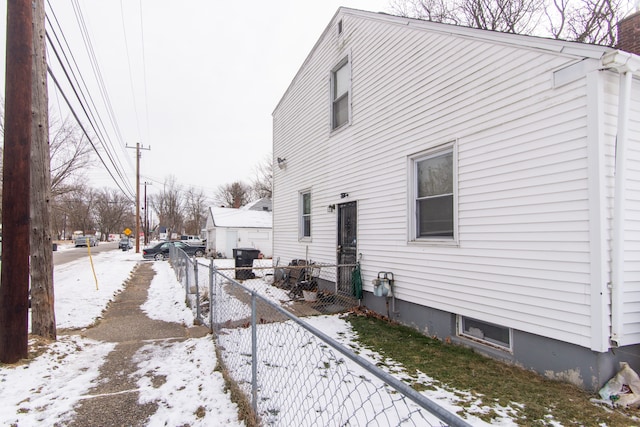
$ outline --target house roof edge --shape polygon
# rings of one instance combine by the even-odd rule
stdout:
[[[429,21],[413,18],[403,17],[381,12],[372,12],[340,6],[337,10],[319,37],[292,79],[289,85],[279,100],[272,112],[272,116],[276,112],[296,80],[327,33],[333,26],[338,17],[344,15],[352,15],[367,19],[374,19],[388,22],[397,25],[419,28],[443,34],[448,34],[476,40],[482,40],[500,44],[512,45],[551,52],[577,58],[588,58],[602,60],[605,54],[618,51],[614,48],[605,46],[554,39],[536,36],[501,32]]]

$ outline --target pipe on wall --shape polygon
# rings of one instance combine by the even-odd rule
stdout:
[[[610,344],[613,349],[624,344],[624,292],[625,288],[624,255],[625,244],[624,240],[626,187],[626,154],[628,138],[628,129],[633,75],[638,72],[640,64],[640,57],[621,51],[614,51],[605,55],[603,62],[604,66],[618,71],[620,78],[619,88],[618,115],[615,155],[616,159],[615,163],[614,200],[611,243],[612,247],[611,280],[611,331]]]
[[[612,231],[611,316],[611,346],[615,348],[622,344],[624,331],[623,308],[624,303],[623,298],[625,284],[624,261],[625,248],[624,233],[626,214],[626,157],[631,88],[633,74],[627,71],[620,74],[620,80],[616,145],[614,204]]]

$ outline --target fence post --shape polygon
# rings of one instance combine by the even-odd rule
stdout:
[[[214,299],[214,262],[213,257],[210,261],[209,270],[209,319],[210,331],[213,332],[213,321]]]
[[[185,300],[187,304],[189,303],[188,298],[189,300],[189,291],[190,287],[189,280],[188,268],[188,264],[183,260],[184,264],[184,273],[186,277],[185,278]]]
[[[194,255],[194,275],[196,295],[196,317],[199,323],[202,323],[201,313],[200,300],[199,284],[198,267],[198,263],[196,258]]]
[[[258,413],[257,402],[257,325],[256,318],[257,320],[256,307],[256,293],[252,291],[251,296],[251,328],[252,350],[252,405],[254,413],[257,414]]]

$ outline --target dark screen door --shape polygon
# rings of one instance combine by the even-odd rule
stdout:
[[[339,265],[348,264],[355,265],[357,258],[357,206],[356,202],[348,202],[350,203],[338,204],[338,211],[337,262]],[[351,274],[353,267],[338,267],[338,292],[344,294],[351,294]]]

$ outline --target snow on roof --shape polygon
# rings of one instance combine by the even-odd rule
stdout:
[[[272,228],[272,212],[266,211],[245,210],[241,209],[217,207],[211,207],[210,211],[213,221],[215,227],[229,227],[252,228]]]

